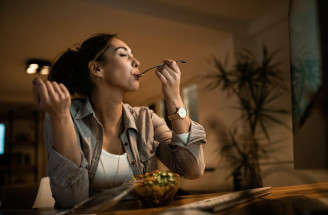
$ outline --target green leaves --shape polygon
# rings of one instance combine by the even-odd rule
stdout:
[[[204,76],[209,82],[206,88],[210,90],[219,89],[225,92],[230,96],[233,95],[238,98],[238,107],[229,107],[240,110],[241,114],[231,131],[223,133],[220,131],[216,131],[220,138],[221,152],[229,160],[235,171],[241,171],[245,176],[250,172],[259,171],[259,164],[258,162],[259,156],[267,154],[262,145],[266,142],[271,143],[270,132],[271,126],[283,126],[290,129],[288,125],[280,119],[282,115],[290,114],[290,111],[280,106],[281,102],[278,102],[281,96],[287,89],[284,84],[283,74],[279,67],[282,61],[274,61],[278,52],[276,51],[270,53],[267,48],[263,45],[262,54],[262,58],[259,63],[252,53],[247,50],[238,54],[232,69],[227,69],[227,57],[224,63],[220,60],[214,57],[212,59],[212,63],[215,69],[215,73]],[[215,128],[215,123],[212,123],[212,128]],[[255,177],[260,179],[260,176]],[[236,131],[243,131],[242,133]]]
[[[206,79],[211,80],[207,86],[210,91],[219,88],[228,93],[228,95],[234,94],[239,100],[240,110],[243,112],[240,120],[247,120],[248,122],[251,133],[255,135],[258,129],[259,129],[266,134],[268,141],[269,139],[269,134],[267,128],[266,128],[268,124],[276,124],[286,126],[276,115],[278,114],[282,115],[289,114],[289,111],[283,108],[274,107],[273,105],[279,98],[282,93],[286,91],[282,77],[282,72],[278,67],[282,62],[275,62],[274,58],[277,52],[269,53],[265,45],[262,50],[263,57],[261,62],[257,62],[255,58],[251,52],[247,50],[239,54],[232,70],[226,70],[226,62],[224,65],[220,60],[213,57],[213,64],[216,69],[215,73],[205,76]]]

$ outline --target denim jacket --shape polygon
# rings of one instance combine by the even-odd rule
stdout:
[[[153,111],[146,107],[131,107],[130,105],[123,103],[123,123],[124,128],[120,137],[122,142],[134,175],[139,175],[156,170],[157,166],[157,158],[161,161],[172,171],[177,173],[186,178],[191,179],[199,177],[203,174],[205,167],[203,153],[202,144],[206,142],[206,135],[202,126],[194,121],[191,122],[188,141],[186,144],[172,131],[168,128],[164,120],[157,116]],[[71,104],[70,111],[72,119],[74,123],[78,141],[81,148],[81,155],[82,161],[80,167],[60,154],[53,147],[53,143],[51,127],[48,115],[46,113],[44,128],[45,141],[48,158],[47,172],[50,179],[52,194],[55,200],[55,208],[70,208],[76,204],[92,195],[91,185],[97,169],[98,163],[101,153],[103,141],[103,129],[101,124],[97,119],[88,98],[84,99],[74,99]]]

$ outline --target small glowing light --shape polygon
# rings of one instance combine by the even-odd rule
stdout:
[[[31,59],[26,62],[27,67],[26,68],[26,73],[29,74],[33,74],[48,75],[50,71],[51,63],[50,61],[41,59]]]
[[[43,75],[48,75],[49,73],[49,71],[50,67],[48,66],[43,66],[40,71],[40,74]]]
[[[37,64],[31,64],[30,63],[29,68],[34,69],[36,69],[40,66]]]
[[[26,72],[29,74],[33,74],[37,73],[37,70],[39,66],[37,65],[39,64],[30,64],[27,69]]]
[[[34,74],[38,71],[34,68],[28,67],[30,68],[27,68],[26,72],[29,74]]]

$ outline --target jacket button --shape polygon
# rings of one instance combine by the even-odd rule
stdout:
[[[128,143],[126,142],[125,141],[124,146],[128,146]]]
[[[133,161],[132,160],[131,165],[135,165],[135,162]]]

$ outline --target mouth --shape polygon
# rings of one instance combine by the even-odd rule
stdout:
[[[134,76],[136,80],[139,80],[140,76],[139,72],[131,74]]]

